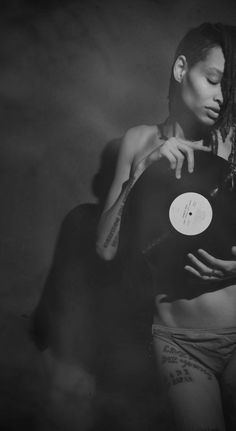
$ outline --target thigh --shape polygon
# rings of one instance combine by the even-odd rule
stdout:
[[[229,429],[236,430],[236,350],[235,350],[222,375],[221,383],[224,405],[225,414],[227,423]]]
[[[224,431],[225,429],[219,384],[216,378],[211,371],[188,354],[172,341],[164,338],[154,337],[153,342],[158,372],[161,381],[169,404],[169,408],[172,413],[175,424],[178,431]]]

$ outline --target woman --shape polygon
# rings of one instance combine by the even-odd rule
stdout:
[[[176,429],[183,431],[192,430],[225,430],[225,421],[221,402],[220,383],[223,371],[227,374],[236,346],[236,247],[232,247],[231,254],[216,255],[210,250],[204,250],[205,237],[196,233],[186,242],[186,235],[170,234],[159,236],[157,241],[151,242],[152,229],[156,236],[155,218],[159,212],[152,209],[161,205],[160,199],[165,200],[165,195],[175,187],[182,195],[186,183],[180,183],[181,170],[185,156],[188,163],[188,172],[184,178],[188,183],[195,173],[209,183],[209,200],[216,199],[218,207],[232,202],[236,161],[235,150],[235,63],[234,28],[218,24],[203,24],[187,33],[179,45],[173,63],[169,92],[169,116],[163,125],[155,126],[142,126],[131,129],[125,134],[120,149],[116,172],[98,228],[97,239],[97,252],[105,261],[119,257],[123,264],[124,279],[133,278],[133,290],[141,283],[143,290],[149,289],[151,301],[150,311],[154,309],[152,332],[156,361],[170,405]],[[175,170],[177,179],[172,180],[166,191],[158,187],[158,180],[165,176],[167,165],[156,161],[161,159],[169,161],[171,168]],[[176,267],[171,255],[173,243],[180,255],[186,252],[184,268]],[[215,189],[212,185],[209,162],[217,166],[213,175],[217,179]],[[216,235],[215,239],[217,254],[222,249]],[[159,204],[155,203],[155,186],[159,191]],[[232,211],[226,211],[233,225]],[[187,252],[195,241],[194,252]],[[208,233],[210,220],[203,230]],[[194,170],[194,160],[199,162]],[[155,217],[145,217],[153,212]],[[219,181],[219,168],[222,174]],[[168,275],[168,263],[171,268]],[[158,169],[163,173],[158,176]],[[144,206],[148,203],[149,209]]]

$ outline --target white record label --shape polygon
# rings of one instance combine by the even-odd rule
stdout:
[[[209,202],[205,197],[200,194],[193,192],[188,192],[180,195],[176,198],[174,200],[170,206],[169,211],[169,218],[172,225],[176,230],[182,234],[187,235],[197,235],[201,233],[207,229],[211,222],[213,214],[211,206]]]

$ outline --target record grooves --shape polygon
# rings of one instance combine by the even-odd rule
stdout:
[[[140,259],[140,255],[144,258],[148,265],[158,278],[168,282],[175,279],[186,281],[186,272],[183,268],[187,262],[186,257],[188,252],[195,253],[199,247],[204,249],[214,256],[223,259],[232,259],[231,248],[236,242],[236,193],[226,189],[224,181],[228,173],[229,165],[227,161],[210,153],[195,152],[195,166],[193,174],[188,174],[186,161],[183,168],[181,179],[177,180],[174,171],[170,170],[168,161],[165,159],[152,163],[137,181],[130,192],[125,205],[121,227],[119,253],[125,255],[131,265],[135,265],[136,258]],[[202,233],[191,235],[186,235],[177,231],[173,226],[169,217],[170,208],[174,200],[183,194],[191,192],[196,193],[206,199],[212,209],[212,220]]]

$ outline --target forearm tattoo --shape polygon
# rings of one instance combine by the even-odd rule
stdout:
[[[103,247],[107,249],[108,246],[117,247],[119,238],[119,234],[120,224],[124,206],[128,195],[130,190],[135,182],[135,178],[133,177],[124,183],[122,188],[123,190],[123,195],[120,204],[118,208],[117,214],[113,224],[104,242]]]
[[[119,233],[121,218],[124,206],[128,195],[132,187],[137,180],[142,174],[151,162],[148,158],[143,160],[137,165],[137,166],[131,177],[125,182],[123,183],[122,190],[123,196],[119,206],[117,214],[113,224],[104,242],[103,247],[106,248],[109,246],[113,247],[117,247],[119,239]]]

